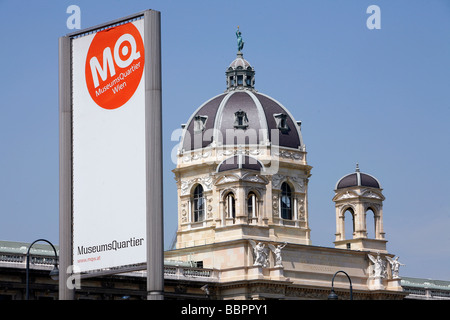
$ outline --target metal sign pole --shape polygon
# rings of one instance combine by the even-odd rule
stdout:
[[[160,12],[156,11],[145,11],[145,41],[146,46],[145,57],[145,90],[146,112],[146,154],[147,158],[146,162],[147,208],[147,219],[146,223],[147,229],[147,300],[163,300],[164,296],[164,285],[163,218],[162,144],[161,71],[161,53]]]
[[[74,290],[68,288],[67,283],[68,277],[67,270],[72,263],[72,109],[71,86],[71,42],[70,37],[59,37],[59,132],[60,138],[59,142],[60,166],[59,171],[60,179],[59,194],[60,192],[59,213],[59,300],[74,300]]]

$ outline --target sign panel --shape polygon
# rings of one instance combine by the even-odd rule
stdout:
[[[73,125],[72,129],[73,141],[73,264],[79,267],[82,272],[146,262],[146,202],[145,89],[145,69],[144,18],[77,37],[72,39],[72,98]]]

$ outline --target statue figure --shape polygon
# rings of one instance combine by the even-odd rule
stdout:
[[[369,258],[374,264],[373,276],[376,277],[384,278],[385,276],[385,267],[384,263],[381,258],[379,252],[377,252],[377,256],[376,258],[369,254],[368,255]]]
[[[287,244],[285,241],[284,244],[279,244],[276,248],[274,245],[270,244],[268,245],[270,249],[271,249],[275,256],[275,266],[282,267],[282,262],[281,251]]]
[[[256,242],[252,240],[249,240],[250,244],[252,245],[255,257],[254,260],[254,266],[258,266],[267,267],[268,265],[268,248],[266,248],[264,244],[260,242],[257,245]]]
[[[392,279],[398,279],[400,278],[399,273],[399,267],[402,266],[406,266],[398,261],[399,257],[397,257],[394,259],[393,259],[390,257],[386,256],[386,257],[389,262],[391,266],[391,269]]]
[[[241,36],[241,32],[239,30],[239,25],[238,28],[236,32],[238,48],[238,52],[239,52],[243,49],[244,45],[244,43]]]

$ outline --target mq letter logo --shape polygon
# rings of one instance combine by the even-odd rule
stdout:
[[[144,64],[144,44],[139,31],[131,22],[123,25],[100,31],[95,35],[90,45],[86,59],[85,74],[87,87],[91,97],[100,107],[107,109],[116,109],[124,105],[133,95],[138,87],[143,74]]]

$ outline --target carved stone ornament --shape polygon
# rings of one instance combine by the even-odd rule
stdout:
[[[185,155],[183,157],[183,162],[186,163],[193,161],[194,161],[207,158],[212,154],[211,150],[205,150],[201,152],[192,152],[191,154]]]
[[[380,200],[382,199],[379,195],[375,193],[370,190],[369,191],[363,192],[361,196],[368,198],[380,199]]]
[[[285,179],[285,176],[277,174],[274,174],[272,177],[272,184],[274,188],[279,188],[279,186],[280,186],[283,179]]]
[[[290,177],[291,181],[293,181],[296,185],[299,192],[304,192],[305,190],[305,180],[302,178],[294,177]]]
[[[257,148],[253,148],[247,149],[240,148],[236,149],[234,147],[232,148],[226,148],[217,152],[218,156],[225,156],[240,155],[238,154],[245,155],[250,155],[255,156],[261,154],[261,149]]]
[[[294,160],[302,160],[303,158],[303,154],[299,152],[295,152],[291,151],[280,150],[279,152],[274,152],[274,155],[282,158]]]
[[[273,294],[285,295],[285,290],[286,290],[284,286],[265,284],[267,285],[261,285],[253,286],[250,288],[250,292],[253,294],[257,293],[258,294],[262,293],[262,292],[266,293]]]
[[[190,193],[191,188],[193,184],[198,183],[202,185],[204,189],[204,191],[208,191],[211,190],[212,186],[213,179],[209,176],[204,176],[206,177],[201,177],[195,178],[188,180],[182,180],[181,183],[181,195],[186,195]]]
[[[360,192],[356,190],[348,191],[344,193],[336,193],[335,197],[334,197],[333,201],[337,201],[347,199],[356,198],[361,196],[362,197],[380,200],[384,200],[384,197],[380,194],[371,190],[369,190],[365,189]]]
[[[239,181],[239,177],[238,177],[234,175],[228,175],[220,177],[216,180],[216,185],[224,184],[226,183]]]
[[[305,179],[298,177],[294,177],[286,176],[278,174],[274,174],[272,177],[272,184],[273,188],[279,189],[283,181],[288,181],[295,185],[296,191],[299,192],[305,192]]]
[[[263,183],[267,183],[267,180],[265,178],[261,177],[263,176],[247,173],[243,175],[242,180],[252,182]]]
[[[302,199],[300,199],[298,203],[298,216],[300,221],[304,221],[306,220],[305,215],[305,211],[304,200]]]
[[[208,197],[207,202],[208,202],[207,209],[207,218],[212,218],[212,211],[213,207],[212,204],[213,200],[212,197]]]
[[[182,202],[181,207],[182,208],[181,211],[181,222],[185,223],[186,222],[188,221],[187,216],[187,210],[188,202]]]
[[[358,196],[358,195],[352,192],[351,194],[349,191],[346,191],[345,193],[339,196],[335,199],[335,201],[340,200],[352,198],[357,198]]]
[[[274,217],[278,217],[279,209],[279,197],[277,195],[273,195],[273,199],[272,203],[273,207],[273,215]]]

